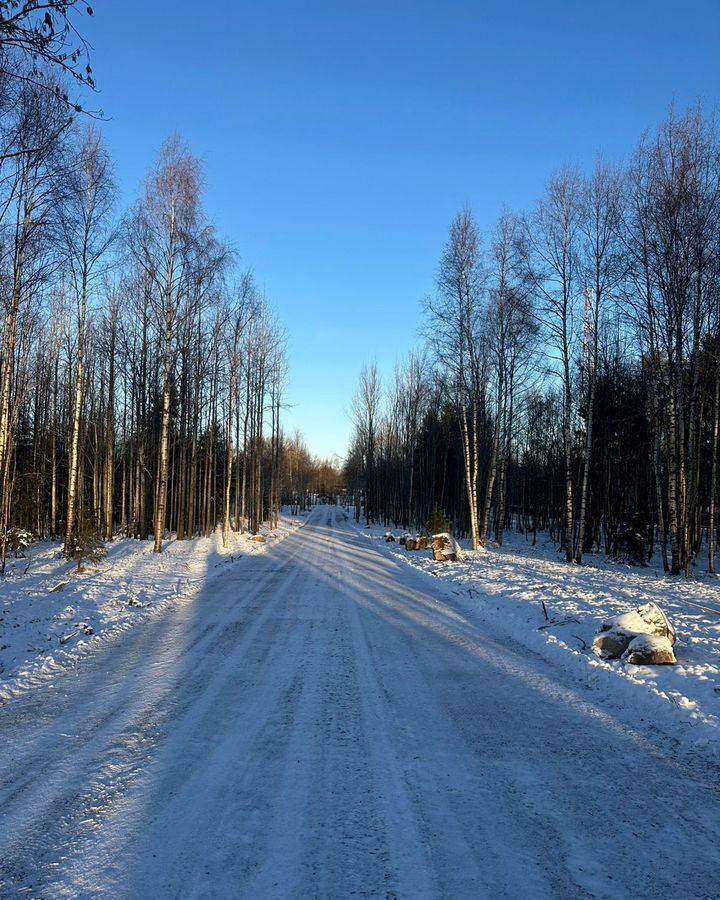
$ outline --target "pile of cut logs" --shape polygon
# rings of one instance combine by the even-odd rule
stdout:
[[[431,550],[436,561],[454,562],[462,558],[462,551],[457,541],[449,533],[440,533],[430,537],[426,535],[414,536],[406,535],[400,538],[400,542],[409,552]],[[386,542],[395,541],[394,537],[389,532],[385,537]]]

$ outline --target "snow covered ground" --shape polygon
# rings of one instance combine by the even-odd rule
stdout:
[[[605,694],[608,703],[635,712],[638,718],[652,719],[658,727],[664,726],[669,739],[720,756],[720,578],[699,572],[693,580],[665,577],[657,554],[653,566],[645,568],[609,562],[603,557],[586,556],[583,567],[568,565],[554,543],[541,534],[535,547],[521,535],[509,533],[503,548],[493,544],[476,553],[466,550],[463,562],[435,563],[430,552],[408,552],[398,543],[384,543],[385,528],[360,529],[368,537],[383,544],[389,553],[438,580],[449,603],[484,622],[491,622],[519,641],[563,666],[590,687]],[[592,640],[603,620],[641,605],[653,600],[663,608],[678,631],[677,666],[637,666],[599,659],[592,651]],[[404,532],[393,532],[398,539]]]
[[[710,731],[712,724],[546,638],[535,588],[549,601],[551,617],[559,615],[562,577],[539,551],[539,561],[518,554],[518,562],[487,576],[488,591],[480,597],[476,581],[452,581],[472,570],[446,566],[436,578],[409,565],[398,549],[366,538],[340,509],[320,507],[283,541],[267,543],[266,552],[218,567],[209,553],[206,563],[186,561],[200,580],[188,602],[168,602],[163,611],[94,644],[73,662],[0,706],[0,898],[340,900],[351,896],[386,900],[685,900],[717,899],[720,869],[720,768],[707,750],[687,736]],[[524,557],[527,569],[516,576],[522,599],[512,599],[512,572]],[[148,588],[161,578],[147,572]]]
[[[241,562],[251,556],[264,553],[272,543],[286,536],[302,523],[302,517],[283,515],[276,531],[261,528],[269,543],[252,543],[250,536],[231,533],[228,548],[224,549],[219,531],[208,539],[197,538],[191,541],[170,540],[161,555],[152,553],[152,542],[121,539],[108,544],[108,556],[97,565],[88,564],[86,573],[76,574],[77,564],[65,561],[60,554],[60,543],[45,542],[33,545],[30,558],[8,559],[7,576],[0,580],[0,703],[53,676],[59,670],[75,663],[79,657],[100,642],[114,639],[123,631],[166,609],[171,603],[191,600],[207,578],[224,566]]]

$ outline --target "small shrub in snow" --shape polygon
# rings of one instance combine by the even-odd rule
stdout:
[[[434,535],[440,533],[445,533],[449,531],[450,525],[449,520],[442,511],[436,502],[433,508],[430,516],[426,525],[426,530],[429,535]]]
[[[34,534],[22,528],[10,528],[7,533],[7,549],[14,554],[16,558],[25,556],[25,552],[30,549],[35,540]]]
[[[646,545],[646,539],[641,530],[642,522],[634,520],[631,524],[621,530],[615,539],[613,556],[617,560],[634,565],[645,565],[648,557],[648,549]]]
[[[106,549],[97,530],[93,528],[83,527],[65,545],[63,552],[67,559],[77,561],[77,573],[83,572],[83,562],[98,564],[106,555]]]

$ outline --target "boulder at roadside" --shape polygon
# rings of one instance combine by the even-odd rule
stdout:
[[[622,657],[622,661],[628,663],[636,665],[674,665],[676,661],[672,643],[667,637],[647,634],[641,634],[631,640]]]
[[[676,659],[672,648],[678,638],[671,622],[657,604],[650,602],[631,611],[605,620],[593,641],[593,651],[601,657],[608,659],[618,659],[638,665],[649,664],[674,664]]]

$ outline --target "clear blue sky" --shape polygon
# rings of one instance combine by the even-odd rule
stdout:
[[[361,364],[374,357],[387,376],[398,358],[416,343],[421,301],[430,290],[450,219],[466,203],[488,231],[504,205],[521,211],[537,200],[550,173],[567,160],[589,168],[598,152],[616,160],[627,157],[643,130],[658,124],[673,99],[681,108],[699,98],[714,107],[720,93],[720,0],[499,0],[492,2],[423,2],[419,0],[189,3],[182,0],[96,0],[94,19],[83,20],[83,32],[93,45],[93,64],[100,91],[98,103],[110,118],[105,128],[125,201],[132,203],[166,135],[178,130],[206,165],[206,209],[270,295],[287,330],[290,354],[287,429],[301,428],[313,452],[344,454],[351,429],[346,413]]]

